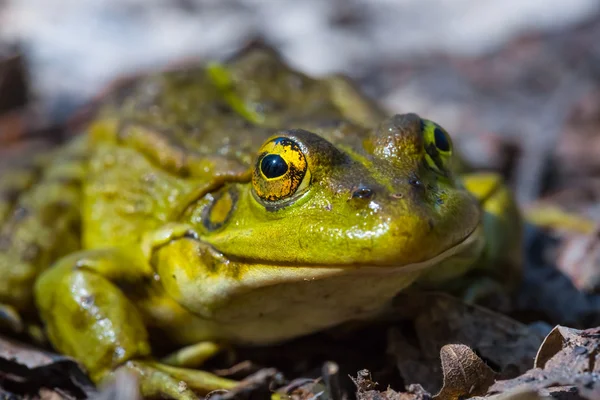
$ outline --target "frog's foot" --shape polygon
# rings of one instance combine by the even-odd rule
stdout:
[[[197,399],[197,393],[202,394],[206,394],[212,391],[224,389],[229,390],[235,387],[238,383],[237,381],[226,379],[204,371],[184,368],[175,367],[149,360],[135,360],[124,363],[124,367],[132,371],[138,376],[141,392],[144,397],[155,397],[170,398],[180,400]]]
[[[216,342],[202,342],[182,348],[167,356],[162,359],[161,362],[167,365],[175,367],[196,368],[202,365],[207,360],[215,355],[224,349],[224,347]]]

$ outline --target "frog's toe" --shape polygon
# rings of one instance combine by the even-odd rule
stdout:
[[[135,373],[138,379],[141,393],[145,397],[169,398],[181,400],[190,400],[198,398],[193,391],[189,389],[185,383],[173,377],[169,374],[153,367],[142,361],[130,361],[125,364],[124,368],[128,369]]]
[[[206,341],[207,342],[202,342],[182,348],[162,359],[161,361],[165,364],[176,367],[195,368],[199,367],[206,361],[224,349],[223,346],[217,343]]]
[[[224,389],[229,390],[236,386],[238,382],[217,376],[205,371],[174,367],[152,361],[139,360],[137,361],[129,361],[124,366],[138,375],[141,392],[144,397],[163,397],[180,400],[197,399],[196,393],[201,394],[206,394],[212,391]]]

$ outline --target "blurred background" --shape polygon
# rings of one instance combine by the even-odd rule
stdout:
[[[292,65],[315,77],[341,71],[357,80],[364,90],[393,112],[414,111],[435,120],[451,131],[466,157],[475,167],[501,170],[515,186],[520,202],[529,202],[561,181],[599,167],[600,137],[589,135],[599,117],[600,2],[593,0],[486,0],[313,0],[297,1],[275,0],[104,0],[0,0],[0,83],[0,111],[22,107],[27,103],[27,118],[19,121],[12,117],[0,127],[2,137],[21,137],[20,131],[44,131],[64,121],[117,78],[180,63],[226,57],[254,40],[276,47]],[[541,179],[550,159],[566,163],[558,176],[549,183]]]

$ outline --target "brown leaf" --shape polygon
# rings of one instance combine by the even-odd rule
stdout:
[[[19,395],[36,395],[43,388],[47,388],[45,396],[49,396],[49,392],[56,392],[65,398],[83,398],[95,392],[95,388],[78,363],[69,358],[37,349],[0,336],[0,379],[3,389]]]
[[[522,391],[536,392],[538,396],[567,397],[575,399],[600,399],[600,383],[597,378],[600,368],[597,364],[596,360],[600,346],[600,327],[581,331],[561,326],[557,326],[546,338],[540,348],[535,360],[535,368],[516,378],[497,382],[489,388],[488,395],[492,395]]]
[[[559,330],[557,326],[547,335],[540,347],[534,361],[534,368],[544,368],[548,360],[549,360],[561,351],[563,346],[562,339],[563,341],[563,337]]]
[[[390,331],[389,346],[388,352],[394,356],[402,376],[408,382],[419,382],[427,389],[433,392],[438,391],[441,386],[438,358],[441,348],[448,343],[461,343],[467,345],[502,373],[511,376],[525,372],[531,367],[531,363],[543,338],[538,332],[510,318],[481,307],[466,304],[456,298],[440,293],[402,294],[394,303],[392,315],[406,310],[410,306],[412,314],[416,315],[415,328],[418,347],[411,345],[412,340],[397,329]]]
[[[557,326],[551,331],[542,344],[535,359],[534,367],[549,370],[563,369],[573,373],[600,372],[600,363],[596,362],[597,356],[600,349],[600,327],[582,331],[562,326]]]
[[[487,390],[494,382],[496,373],[490,368],[467,346],[459,344],[450,344],[443,347],[440,352],[441,363],[443,372],[443,386],[439,393],[433,397],[437,400],[452,400],[485,394]]]

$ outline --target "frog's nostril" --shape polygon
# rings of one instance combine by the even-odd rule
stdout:
[[[352,193],[352,198],[368,199],[372,197],[374,193],[372,189],[364,187],[359,187],[355,189],[354,189]]]

